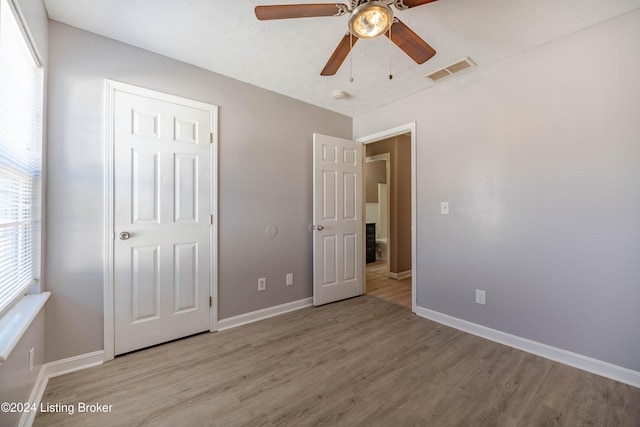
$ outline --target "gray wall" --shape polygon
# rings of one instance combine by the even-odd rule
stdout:
[[[312,132],[350,138],[352,131],[352,119],[146,51],[52,21],[50,25],[49,115],[48,208],[49,225],[47,239],[47,289],[53,292],[47,306],[46,359],[50,361],[103,349],[103,266],[104,78],[111,79],[219,105],[219,315],[220,319],[312,296],[312,237],[308,229],[312,216]],[[280,231],[274,239],[265,236],[265,227],[270,224],[276,225]],[[267,277],[267,292],[257,293],[258,277]],[[294,273],[295,286],[285,287],[285,273]]]
[[[498,63],[472,72],[354,119],[354,137],[361,137],[413,121],[417,122],[417,235],[418,305],[495,329],[640,371],[640,308],[640,64],[640,9]],[[487,306],[474,304],[475,288],[487,290]],[[439,215],[439,202],[450,201],[450,216]]]
[[[44,360],[45,350],[44,325],[44,310],[35,319],[19,341],[6,362],[0,365],[0,402],[26,402],[30,394]],[[48,29],[48,18],[42,2],[38,0],[18,0],[18,4],[22,12],[45,66],[46,70],[48,43],[47,37]],[[17,425],[21,414],[0,413],[0,426],[6,426]],[[29,373],[28,368],[28,351],[34,347],[35,357],[34,369]]]

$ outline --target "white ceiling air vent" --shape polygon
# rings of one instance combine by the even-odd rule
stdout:
[[[461,72],[465,70],[477,66],[470,58],[466,57],[465,58],[455,63],[449,65],[433,72],[429,74],[425,75],[425,77],[435,82],[439,81],[452,75]]]

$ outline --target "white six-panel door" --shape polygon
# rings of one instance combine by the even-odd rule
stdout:
[[[208,330],[210,323],[210,262],[211,163],[210,143],[213,115],[212,110],[125,92],[116,90],[114,106],[114,242],[113,246],[114,310],[114,343],[116,355]]]
[[[314,151],[313,172],[314,204],[313,208],[314,238],[314,279],[313,302],[316,306],[362,294],[363,255],[362,251],[363,243],[362,235],[363,229],[362,206],[362,144],[353,141],[317,134],[313,134]]]

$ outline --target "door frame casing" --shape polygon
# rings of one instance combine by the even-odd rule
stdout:
[[[417,178],[417,158],[416,154],[417,150],[416,143],[417,139],[416,130],[416,121],[399,126],[356,139],[355,141],[365,145],[409,133],[411,138],[411,236],[412,258],[412,278],[411,282],[412,290],[412,305],[411,309],[415,314],[417,307],[417,285],[418,269],[416,261],[417,259],[417,229],[416,225],[417,211],[417,191],[416,186]],[[365,293],[366,279],[366,264],[364,264],[363,271],[363,293]],[[362,241],[363,249],[366,244],[366,237],[363,229],[363,237]],[[366,158],[366,148],[363,147],[362,154],[364,158],[363,162]],[[363,216],[366,208],[363,204]],[[362,190],[364,194],[364,185]]]
[[[115,358],[114,273],[114,241],[115,237],[114,220],[115,203],[114,199],[115,135],[114,129],[115,121],[115,93],[119,91],[135,95],[145,96],[162,101],[205,110],[210,112],[212,140],[209,151],[210,159],[210,214],[212,218],[210,229],[209,292],[214,301],[209,310],[209,332],[217,331],[218,302],[217,297],[218,282],[217,278],[218,262],[218,131],[218,106],[112,80],[105,79],[105,126],[104,133],[105,137],[104,178],[104,237],[105,241],[103,257],[104,261],[103,280],[104,362],[111,360]]]

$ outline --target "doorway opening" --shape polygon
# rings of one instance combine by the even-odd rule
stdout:
[[[399,305],[415,311],[416,300],[415,289],[415,195],[414,190],[415,180],[415,125],[411,124],[359,140],[363,144],[363,150],[365,158],[363,179],[364,183],[365,241],[365,268],[363,292],[374,297]]]

